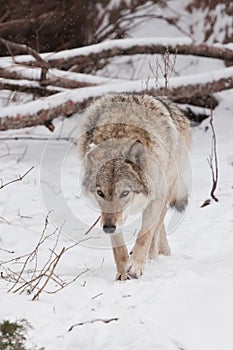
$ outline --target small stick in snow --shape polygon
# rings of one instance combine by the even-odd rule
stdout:
[[[2,248],[0,248],[0,251],[3,251],[10,254],[14,254],[14,251],[10,251],[6,249]]]
[[[40,294],[44,289],[48,283],[50,279],[53,274],[56,267],[60,259],[65,251],[65,247],[63,247],[59,254],[57,256],[54,260],[52,265],[50,266],[52,267],[50,273],[49,271],[49,276],[48,274],[47,278],[44,283],[33,297],[32,300],[33,301],[37,299],[38,299],[38,298]]]
[[[210,119],[210,123],[212,134],[211,153],[207,160],[211,170],[212,178],[212,187],[210,193],[211,198],[216,202],[218,202],[219,201],[215,194],[216,188],[217,190],[218,179],[218,175],[219,171],[218,167],[217,148],[216,135],[213,122],[213,115],[212,100],[212,96],[211,98],[211,102]],[[202,208],[210,204],[212,199],[208,199],[204,201],[204,202],[200,207]]]
[[[99,221],[100,219],[100,215],[97,219],[90,227],[84,234],[85,235],[87,235],[96,225]]]
[[[27,292],[29,294],[34,294],[32,300],[34,301],[38,299],[42,292],[45,292],[49,294],[54,294],[58,292],[76,281],[82,275],[89,271],[88,267],[83,271],[77,274],[74,278],[69,281],[66,281],[59,277],[56,272],[57,267],[65,253],[81,243],[91,239],[97,238],[99,237],[91,237],[85,238],[70,245],[62,248],[59,252],[57,252],[58,244],[60,239],[61,229],[57,233],[58,227],[51,233],[46,234],[49,223],[49,212],[46,217],[42,233],[34,249],[29,253],[22,256],[11,259],[7,261],[0,262],[0,266],[12,263],[21,263],[22,265],[20,272],[14,272],[8,265],[5,269],[7,274],[1,277],[12,283],[12,285],[8,292],[19,293]],[[39,264],[40,249],[46,241],[48,244],[48,239],[55,235],[56,233],[55,243],[54,241],[53,247],[49,247],[50,253],[44,265]],[[56,287],[53,291],[47,290],[48,285],[52,281],[55,283]]]
[[[120,319],[116,317],[115,318],[105,319],[95,319],[91,320],[78,323],[71,326],[68,330],[68,332],[72,331],[75,327],[80,326],[87,324],[92,324],[96,322],[102,322],[107,324],[113,321],[117,321]]]
[[[211,205],[211,199],[206,199],[200,207],[201,208],[202,208],[209,205],[210,203]]]
[[[77,275],[71,280],[68,282],[63,282],[61,279],[61,283],[59,287],[55,290],[50,292],[51,291],[47,291],[47,294],[54,294],[63,289],[69,285],[75,282],[78,278],[84,274],[89,271],[89,268],[86,268],[86,269]],[[55,281],[57,283],[58,283],[56,279]],[[57,278],[59,277],[57,276],[56,276]]]
[[[97,298],[102,295],[103,295],[103,292],[100,293],[96,295],[91,298],[93,300]]]
[[[32,171],[33,170],[35,166],[32,166],[31,168],[22,175],[19,175],[18,178],[15,179],[8,182],[4,184],[2,181],[2,178],[1,180],[2,184],[0,185],[0,189],[1,189],[15,182],[17,182],[23,180],[24,177],[28,175],[28,173]]]
[[[0,221],[2,221],[7,224],[10,225],[10,222],[5,219],[6,218],[0,217]]]
[[[211,190],[210,194],[214,201],[218,202],[219,201],[217,197],[215,195],[215,191],[217,187],[218,181],[218,164],[217,151],[217,147],[216,136],[214,127],[213,122],[213,108],[211,108],[210,119],[210,124],[212,132],[212,143],[211,154],[208,159],[208,162],[211,169],[212,177],[212,181],[213,181]]]
[[[76,139],[72,137],[52,137],[54,138],[48,137],[42,137],[24,136],[15,136],[13,137],[0,137],[0,142],[3,141],[16,141],[20,140],[31,141],[66,141],[74,144],[76,143]],[[9,155],[9,154],[10,153],[6,154]],[[4,157],[6,156],[5,154]],[[17,162],[19,161],[18,159]]]
[[[17,162],[17,163],[21,161],[23,161],[21,160],[25,157],[28,147],[27,145],[26,145],[22,154],[18,157]]]

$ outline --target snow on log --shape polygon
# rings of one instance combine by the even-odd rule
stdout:
[[[66,88],[76,88],[90,86],[106,84],[112,83],[121,83],[125,81],[122,79],[115,79],[87,74],[65,71],[53,68],[50,68],[47,73],[47,77],[46,81],[41,81],[41,69],[37,67],[32,68],[16,64],[13,64],[7,60],[0,60],[0,77],[7,79],[24,79],[28,80],[39,81],[41,85],[51,85],[58,86]]]
[[[50,66],[67,70],[77,64],[79,72],[82,72],[85,68],[89,66],[91,67],[98,66],[98,62],[102,59],[106,59],[123,55],[148,54],[164,54],[167,49],[171,54],[186,55],[191,55],[219,59],[226,61],[233,62],[233,50],[229,47],[225,47],[217,45],[212,45],[212,46],[204,44],[199,45],[195,45],[190,38],[184,38],[144,38],[122,39],[105,41],[97,44],[75,49],[61,51],[56,53],[41,54],[42,59],[49,63]],[[36,66],[36,61],[30,60],[30,56],[16,56],[17,62],[26,62]]]
[[[127,82],[123,84],[115,84],[91,87],[62,92],[52,96],[27,103],[21,106],[11,106],[0,109],[0,130],[14,129],[44,124],[60,116],[66,116],[80,111],[84,108],[95,98],[111,92],[123,92],[140,93],[144,92],[155,96],[165,93],[164,80],[159,78],[158,83],[159,88],[156,89],[153,82],[149,81],[144,88],[141,80],[139,81]],[[233,67],[231,67],[203,74],[195,74],[182,77],[171,78],[169,82],[169,87],[165,92],[173,101],[184,103],[189,103],[194,98],[204,98],[204,96],[210,96],[215,92],[227,89],[233,88]]]
[[[39,96],[50,96],[62,91],[65,91],[67,89],[58,86],[56,86],[58,87],[46,85],[48,86],[43,86],[38,82],[21,79],[16,80],[14,79],[8,79],[0,78],[0,89],[10,90],[15,91],[29,93]]]
[[[71,89],[97,85],[93,83],[83,81],[79,81],[76,79],[68,79],[66,72],[63,71],[63,74],[53,74],[51,71],[47,73],[47,77],[45,79],[41,80],[38,76],[40,69],[38,68],[26,68],[20,69],[20,65],[15,67],[5,68],[4,69],[0,67],[0,75],[2,78],[15,80],[12,90],[14,90],[14,85],[17,85],[17,81],[22,80],[28,79],[30,81],[29,86],[33,80],[34,81],[39,82],[41,90],[42,89],[49,85],[55,86],[66,89]]]
[[[57,52],[44,53],[40,54],[42,59],[48,62],[55,60],[66,59],[73,58],[81,56],[88,56],[92,54],[97,54],[106,50],[120,50],[118,49],[126,50],[139,45],[140,47],[145,46],[149,47],[154,46],[163,46],[167,47],[170,46],[175,47],[178,45],[192,45],[192,40],[187,37],[174,38],[164,37],[166,38],[161,37],[157,38],[152,37],[150,38],[141,38],[121,39],[107,40],[100,43],[90,45],[83,47],[76,48],[72,49],[64,50]],[[32,57],[29,55],[19,55],[15,56],[15,60],[19,63],[26,63],[32,61]]]
[[[154,43],[149,40],[143,39],[141,43],[139,39],[119,39],[90,46],[84,48],[86,49],[94,47],[94,51],[89,50],[85,51],[80,49],[80,52],[74,52],[70,55],[65,52],[60,52],[49,58],[48,61],[51,66],[55,66],[62,69],[69,69],[75,65],[81,73],[86,67],[98,67],[98,62],[102,59],[108,59],[117,56],[143,54],[164,54],[168,50],[170,54],[185,55],[191,55],[224,60],[233,62],[233,50],[206,45],[205,44],[197,45],[174,43],[165,40],[158,43]],[[95,50],[97,45],[102,46]],[[125,45],[124,41],[128,43]],[[106,43],[108,45],[102,45]]]

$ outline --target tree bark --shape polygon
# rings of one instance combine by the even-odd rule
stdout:
[[[54,119],[60,116],[68,116],[78,111],[82,106],[86,106],[86,102],[75,104],[73,101],[69,100],[64,103],[60,104],[58,102],[57,106],[45,109],[42,109],[38,112],[32,112],[28,114],[23,114],[19,112],[16,116],[12,116],[8,115],[4,117],[0,118],[0,131],[11,129],[18,129],[23,128],[40,125],[44,125]]]
[[[50,104],[43,109],[38,110],[32,106],[36,103],[41,101],[30,102],[30,112],[20,112],[20,108],[17,114],[8,114],[0,117],[0,131],[11,129],[15,129],[45,124],[60,116],[65,116],[65,117],[80,111],[88,106],[95,97],[99,97],[104,94],[101,86],[98,92],[98,87],[90,87],[85,91],[84,98],[79,98],[79,93],[81,93],[82,89],[72,90],[72,96],[67,93],[65,102],[61,97],[64,97],[63,93],[53,96],[57,99],[50,100]],[[192,84],[184,86],[179,86],[166,90],[167,95],[173,100],[178,103],[183,103],[196,104],[200,105],[200,100],[203,106],[208,106],[210,103],[210,99],[213,93],[227,89],[233,88],[233,78],[220,78],[222,79],[201,84]],[[150,89],[142,92],[156,96],[163,94],[165,91],[164,89]],[[119,92],[119,84],[115,84],[110,87],[108,92],[112,92],[116,91]],[[124,87],[122,87],[121,92],[124,92]],[[25,110],[25,104],[21,107]],[[1,113],[4,112],[4,108]]]
[[[117,44],[108,49],[104,48],[101,50],[101,44],[94,45],[92,45],[99,51],[88,54],[82,54],[82,49],[71,57],[65,53],[63,57],[61,51],[59,54],[59,58],[53,58],[48,58],[49,66],[67,70],[76,65],[79,72],[91,72],[96,67],[98,67],[100,60],[107,59],[117,56],[122,56],[124,55],[129,56],[139,54],[164,54],[168,50],[170,54],[181,55],[190,55],[223,60],[233,64],[233,50],[228,49],[215,46],[211,46],[203,44],[201,45],[167,45],[157,44],[159,45],[144,44],[140,45],[136,44],[132,40],[132,45],[125,48]],[[30,62],[27,64],[35,65],[35,62]],[[122,38],[122,45],[124,41]],[[98,46],[99,45],[100,49],[98,50]],[[87,47],[91,49],[91,46]]]
[[[45,97],[50,96],[62,91],[62,89],[58,87],[54,86],[49,86],[47,85],[43,86],[37,82],[35,81],[6,79],[0,78],[0,89],[4,89],[14,91],[22,92],[26,93],[30,93],[36,96],[43,97]]]
[[[221,78],[219,80],[202,84],[191,84],[187,86],[180,86],[175,88],[171,88],[167,90],[165,88],[161,88],[156,90],[151,90],[152,95],[166,95],[171,98],[174,102],[184,104],[191,104],[195,106],[198,106],[207,108],[211,108],[211,102],[212,94],[218,92],[229,89],[233,88],[233,78]],[[217,107],[217,102],[213,97],[213,108]]]
[[[5,77],[3,78],[0,77],[0,89],[6,89],[28,93],[33,93],[39,96],[48,96],[61,91],[63,87],[63,89],[73,89],[87,87],[92,86],[96,86],[97,84],[73,80],[68,79],[61,77],[55,77],[57,76],[50,77],[42,81],[36,81],[24,78],[19,74],[15,72],[9,72],[9,74],[5,71],[2,75],[0,67],[0,76]],[[50,87],[50,89],[46,91],[46,87]],[[19,83],[22,81],[22,84]]]

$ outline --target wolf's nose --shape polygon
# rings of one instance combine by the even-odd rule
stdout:
[[[103,225],[103,229],[105,233],[114,233],[116,229],[116,226],[114,225]]]

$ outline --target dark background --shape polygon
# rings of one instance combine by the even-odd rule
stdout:
[[[100,0],[96,1],[88,0],[41,0],[37,1],[19,0],[0,0],[0,37],[4,38],[17,43],[24,43],[40,52],[58,51],[63,49],[83,46],[99,42],[108,38],[113,39],[127,37],[130,31],[135,25],[135,19],[142,8],[152,3],[157,4],[161,9],[170,6],[170,1],[162,0],[155,0],[151,1],[145,0],[116,1],[115,5],[113,1],[105,0]],[[207,1],[195,0],[190,0],[189,4],[184,9],[185,15],[195,17],[195,11],[199,9],[206,11],[205,20],[205,32],[204,41],[208,41],[208,39],[213,33],[216,20],[216,14],[213,10],[221,3],[221,15],[224,16],[224,13],[233,17],[233,4],[232,0]],[[224,33],[222,42],[226,43],[232,41],[232,36],[229,30],[229,24],[223,28]],[[175,26],[179,21],[179,14],[174,12],[174,15],[163,19]],[[0,44],[0,56],[9,54],[6,47]],[[191,36],[193,30],[190,25],[189,31]],[[140,19],[141,21],[146,20],[146,15]],[[150,15],[156,17],[156,12]]]

